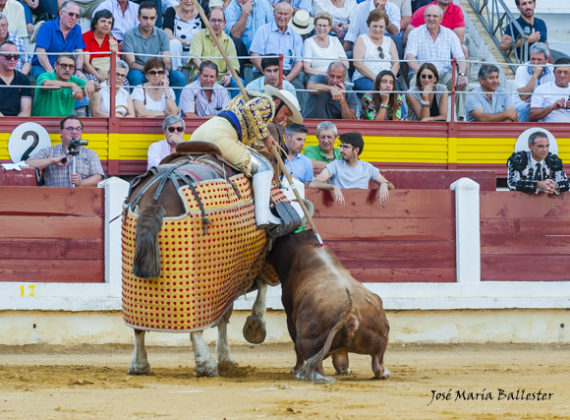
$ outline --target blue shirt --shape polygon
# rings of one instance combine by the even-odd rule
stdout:
[[[72,53],[76,50],[83,50],[85,47],[80,26],[77,24],[72,28],[65,39],[59,25],[60,19],[59,17],[54,20],[46,21],[40,28],[38,32],[35,52],[38,47],[45,49],[46,52],[67,52]],[[52,67],[57,59],[57,55],[49,55],[48,58]],[[33,56],[32,65],[40,65],[37,54]]]
[[[287,0],[291,5],[293,9],[302,9],[306,11],[310,14],[313,15],[313,11],[312,2],[311,0]],[[269,2],[273,4],[277,4],[277,3],[282,0],[269,0]]]
[[[295,157],[289,158],[285,161],[285,165],[288,171],[294,176],[302,182],[313,181],[313,169],[311,160],[299,152]]]
[[[283,65],[283,71],[289,71],[292,69],[294,63],[303,60],[304,44],[302,38],[295,30],[288,25],[285,33],[281,33],[274,20],[272,22],[264,25],[255,33],[250,49],[250,53],[254,53],[262,55],[279,54],[284,54]]]
[[[490,100],[483,92],[481,86],[479,86],[472,91],[467,97],[466,104],[466,121],[472,122],[477,120],[471,115],[471,111],[478,109],[482,109],[485,114],[495,114],[500,113],[513,106],[512,98],[510,94],[506,94],[505,90],[499,87],[495,93],[504,93],[502,94],[493,94]]]
[[[544,21],[538,18],[534,17],[534,24],[532,25],[527,22],[520,16],[516,21],[521,26],[524,32],[525,26],[530,28],[529,34],[533,32],[540,32],[541,36],[539,42],[547,42],[547,30],[546,25]],[[521,34],[514,25],[507,25],[505,31],[505,35],[508,35],[515,39]]]
[[[330,175],[330,184],[337,185],[342,189],[369,189],[369,180],[375,180],[379,174],[379,170],[369,163],[359,160],[356,166],[352,167],[347,165],[344,160],[334,160],[325,166]]]
[[[249,50],[254,34],[261,26],[270,22],[273,20],[273,8],[267,0],[254,0],[254,3],[252,15],[249,15],[246,22],[246,26],[242,35],[241,38],[246,48]],[[226,21],[225,31],[230,35],[230,31],[237,22],[241,14],[241,8],[236,0],[233,0],[228,6],[224,12]]]

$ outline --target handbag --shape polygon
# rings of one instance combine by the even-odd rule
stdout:
[[[100,57],[95,57],[91,59],[91,65],[103,78],[107,78],[110,68],[110,56],[104,56]],[[118,43],[115,38],[111,37],[109,39],[109,46],[111,51],[116,51],[118,48]]]

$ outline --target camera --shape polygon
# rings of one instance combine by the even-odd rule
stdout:
[[[88,145],[88,141],[86,140],[81,140],[74,138],[73,137],[67,149],[66,154],[66,155],[70,155],[74,156],[78,154],[79,152],[79,147]],[[64,164],[67,162],[67,158],[65,158],[60,161]]]

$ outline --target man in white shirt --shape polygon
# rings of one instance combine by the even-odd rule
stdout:
[[[128,0],[105,0],[93,11],[93,16],[100,10],[107,9],[113,14],[114,20],[113,27],[110,31],[116,39],[120,42],[122,41],[124,33],[129,29],[138,25],[138,14],[139,6],[138,4]]]
[[[259,92],[265,92],[265,86],[272,86],[280,90],[279,83],[279,57],[265,57],[261,59],[261,64],[263,76],[256,79],[247,84],[246,89],[249,90]],[[283,89],[290,91],[294,95],[296,96],[296,91],[294,85],[283,79]]]
[[[532,122],[536,121],[543,122],[570,122],[570,88],[569,84],[570,78],[570,59],[562,57],[558,59],[555,63],[554,77],[556,81],[544,84],[536,88],[532,96],[529,114],[529,120]]]
[[[554,67],[549,63],[550,51],[547,45],[541,42],[537,42],[531,46],[529,51],[530,61],[518,67],[515,76],[514,84],[516,90],[513,95],[513,103],[517,112],[519,122],[529,122],[529,113],[532,94],[538,86],[554,81]]]
[[[227,90],[220,84],[216,82],[218,75],[218,68],[216,64],[210,60],[206,60],[201,62],[198,75],[198,79],[188,85],[183,89],[180,100],[180,106],[184,117],[199,118],[197,117],[210,118],[216,115],[227,106],[230,100]]]
[[[165,139],[151,144],[148,149],[147,154],[147,170],[154,166],[158,166],[161,160],[172,153],[176,152],[176,146],[184,141],[185,121],[178,115],[169,115],[163,121],[162,126],[165,137]]]

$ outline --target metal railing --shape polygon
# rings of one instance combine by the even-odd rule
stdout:
[[[497,47],[507,62],[513,64],[520,64],[528,60],[528,35],[516,20],[517,19],[511,12],[503,0],[467,0],[470,4]],[[519,35],[520,45],[516,47],[517,38],[512,37],[512,41],[511,48],[507,51],[500,49],[500,41],[505,33],[506,28],[510,28],[510,33],[513,34],[518,31]],[[511,52],[514,52],[514,62],[511,58]],[[512,64],[511,69],[516,72],[516,67]]]

